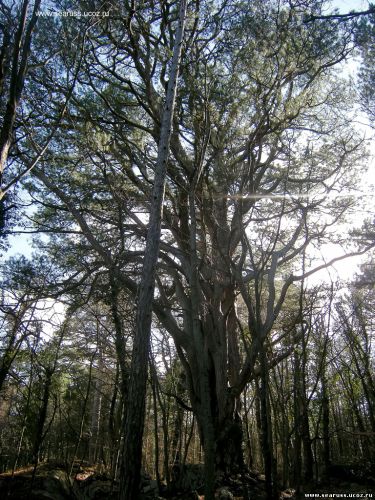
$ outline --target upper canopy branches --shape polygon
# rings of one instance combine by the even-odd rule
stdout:
[[[255,323],[269,330],[280,311],[289,286],[301,274],[301,253],[324,242],[356,202],[352,195],[357,169],[365,167],[364,141],[351,126],[353,94],[349,81],[341,79],[337,68],[353,51],[353,24],[318,19],[324,12],[325,2],[245,2],[230,0],[219,2],[201,1],[189,2],[176,105],[171,132],[171,153],[168,163],[159,264],[159,293],[154,309],[165,326],[182,346],[182,317],[190,307],[191,255],[194,246],[198,273],[203,317],[211,307],[228,315],[236,294],[242,294]],[[78,281],[113,272],[135,294],[143,254],[160,130],[161,111],[164,103],[177,18],[177,2],[112,3],[111,14],[85,26],[81,65],[75,65],[76,79],[69,105],[35,173],[33,184],[27,186],[40,210],[32,218],[40,231],[55,233],[48,248],[59,258],[60,265]],[[48,124],[39,119],[21,121],[15,165],[29,165],[48,133]],[[51,89],[51,73],[45,68],[34,70],[27,93],[30,103],[39,95],[49,96],[48,113],[56,113],[57,98]],[[63,49],[57,76],[71,75],[72,62]],[[84,20],[72,18],[70,30],[76,34]],[[316,16],[316,22],[306,23],[306,16]]]

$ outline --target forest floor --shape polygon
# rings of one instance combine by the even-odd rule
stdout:
[[[75,472],[74,481],[71,481],[65,468],[56,464],[40,464],[33,478],[34,467],[21,468],[13,473],[9,472],[0,474],[0,498],[13,500],[117,500],[118,483],[112,481],[107,475],[99,473],[96,468],[87,466],[78,468]],[[375,479],[369,478],[357,477],[349,472],[345,474],[345,469],[340,469],[341,476],[337,473],[321,485],[305,489],[304,493],[296,494],[294,489],[286,489],[280,493],[280,500],[314,498],[353,498],[360,499],[375,498]],[[185,472],[184,480],[178,480],[173,491],[159,490],[156,481],[146,476],[142,477],[141,496],[142,500],[204,500],[201,471],[201,465],[191,465]],[[230,476],[222,475],[218,477],[216,496],[218,500],[267,500],[264,475],[253,472],[247,472]]]

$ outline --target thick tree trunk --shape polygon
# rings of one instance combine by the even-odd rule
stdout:
[[[242,421],[238,413],[233,414],[235,415],[229,415],[224,426],[222,424],[216,431],[216,466],[217,470],[229,473],[239,472],[240,470],[244,468],[244,462],[242,449],[243,437]]]
[[[3,357],[0,361],[1,365],[0,366],[0,392],[3,388],[3,386],[8,375],[11,366],[15,356],[11,353],[7,352],[6,351]],[[1,402],[0,400],[0,404],[1,406]]]
[[[200,303],[202,299],[199,277],[196,239],[197,231],[195,201],[195,188],[200,175],[199,167],[197,167],[189,196],[190,232],[190,270],[189,274],[190,296],[190,316],[189,325],[192,336],[192,352],[194,359],[190,359],[190,366],[196,365],[197,369],[193,378],[194,394],[194,402],[204,455],[205,500],[214,500],[216,439],[215,438],[214,421],[216,396],[215,377],[212,360],[207,343],[207,333],[202,327]]]
[[[151,204],[151,209],[141,281],[140,285],[136,318],[136,329],[133,347],[128,398],[129,404],[126,410],[122,469],[120,487],[120,499],[125,500],[135,500],[139,495],[139,489],[142,454],[143,433],[145,414],[145,401],[152,314],[152,304],[154,293],[156,268],[159,252],[162,212],[167,165],[177,87],[186,13],[186,0],[181,0],[180,6],[179,21],[174,44],[174,48],[165,105],[161,123],[160,136]]]
[[[200,438],[204,451],[207,444],[207,432],[210,443],[213,463],[208,464],[209,471],[207,473],[214,475],[214,470],[226,473],[239,472],[244,466],[243,454],[242,450],[243,438],[242,422],[238,412],[236,410],[234,394],[227,387],[224,397],[221,391],[217,389],[217,380],[212,362],[208,370],[206,391],[204,395],[207,408],[202,408],[201,399],[202,395],[192,391],[190,386],[201,388],[199,384],[202,373],[201,367],[194,372],[192,382],[189,386],[190,392],[190,398],[197,421]],[[211,415],[208,428],[207,424],[205,411],[209,411]],[[190,360],[189,366],[195,366],[193,360]],[[221,393],[222,397],[218,399],[217,392]]]

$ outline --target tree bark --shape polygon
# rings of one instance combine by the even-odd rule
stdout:
[[[331,463],[331,457],[330,430],[329,432],[330,424],[329,399],[327,385],[326,374],[324,368],[324,372],[322,376],[322,416],[323,438],[323,453],[324,469],[324,473],[327,474]]]
[[[175,104],[186,14],[186,0],[181,0],[178,25],[175,38],[173,54],[165,105],[162,117],[154,182],[151,203],[151,209],[141,281],[139,291],[136,319],[136,328],[132,354],[128,400],[130,404],[127,409],[125,419],[123,457],[120,488],[120,500],[135,500],[139,495],[139,489],[142,455],[143,430],[145,415],[145,401],[152,314],[152,302],[154,294],[156,269],[160,243],[161,223],[167,165]]]
[[[21,16],[18,29],[16,34],[12,62],[12,66],[9,90],[9,96],[0,133],[0,203],[4,195],[2,190],[3,184],[3,175],[12,141],[17,110],[23,89],[27,70],[28,59],[30,54],[32,34],[38,19],[37,13],[41,4],[41,0],[35,0],[35,2],[31,18],[26,28],[27,13],[29,4],[29,0],[24,0],[21,9]]]
[[[261,380],[260,393],[261,413],[262,435],[262,440],[266,485],[267,496],[270,500],[277,498],[277,478],[275,472],[273,449],[273,442],[270,405],[269,402],[269,379],[268,366],[265,348],[263,344],[259,348],[259,353],[261,369]]]

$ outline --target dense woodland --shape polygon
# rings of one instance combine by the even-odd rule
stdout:
[[[375,491],[374,265],[375,228],[370,197],[363,195],[363,180],[371,163],[371,141],[375,111],[375,8],[335,12],[326,0],[134,0],[128,1],[0,0],[0,220],[1,269],[0,350],[0,491],[6,477],[9,498],[53,498],[36,492],[38,472],[52,463],[65,473],[69,491],[64,498],[82,498],[72,486],[90,475],[110,488],[89,498],[199,498],[219,498],[272,499],[315,491],[336,492],[338,476],[346,481],[344,491]],[[352,255],[362,255],[362,265],[349,281],[341,279],[330,267]],[[27,493],[11,495],[20,471],[29,471]],[[26,233],[33,241],[32,254],[24,243]],[[7,258],[10,245],[20,253]],[[350,78],[348,68],[357,68]]]

